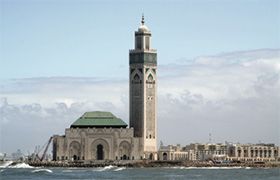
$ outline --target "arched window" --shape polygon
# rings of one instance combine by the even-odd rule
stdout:
[[[142,49],[142,37],[137,37],[137,45],[136,49]]]
[[[148,77],[148,81],[153,81],[153,76],[150,74]]]
[[[140,78],[138,74],[135,74],[134,79],[136,81],[138,81]]]

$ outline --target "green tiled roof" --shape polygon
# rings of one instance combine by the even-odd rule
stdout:
[[[122,119],[118,118],[117,118],[110,112],[94,111],[92,112],[87,112],[83,114],[83,116],[76,120],[71,126],[72,127],[127,127],[127,125]]]

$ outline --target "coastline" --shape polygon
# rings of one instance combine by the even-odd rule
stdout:
[[[33,161],[35,162],[25,162],[31,166],[38,167],[75,167],[88,168],[103,167],[107,166],[126,167],[142,167],[146,168],[153,167],[218,167],[216,168],[223,167],[240,167],[247,168],[245,167],[256,168],[280,168],[280,162],[269,162],[258,164],[260,163],[226,163],[218,164],[206,162],[186,161],[113,161],[105,162],[107,161],[97,162],[80,162],[82,161],[71,162],[45,161],[39,162]]]

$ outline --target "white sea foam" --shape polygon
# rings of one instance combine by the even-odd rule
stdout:
[[[0,171],[1,172],[3,172],[5,170],[3,169],[1,170]]]
[[[110,166],[106,166],[103,168],[107,170],[110,169],[115,168],[115,166],[109,165]]]
[[[172,169],[185,169],[185,167],[169,167]],[[168,166],[167,168],[169,168]]]
[[[52,173],[52,170],[48,169],[35,169],[37,170],[33,170],[32,173],[41,172],[45,172]]]
[[[5,168],[12,164],[14,162],[12,161],[6,161],[6,162],[0,165],[0,168]]]
[[[8,166],[8,168],[35,168],[25,163],[20,163],[18,164],[17,164],[13,166]]]
[[[202,167],[199,169],[211,169],[209,170],[216,169],[220,169],[220,167]]]
[[[197,169],[197,167],[185,167],[185,169]]]
[[[125,167],[120,167],[114,170],[115,171],[120,171],[126,169]]]
[[[97,171],[104,171],[109,170],[113,168],[115,168],[115,166],[109,165],[110,166],[106,166],[103,168],[97,168],[96,172]]]

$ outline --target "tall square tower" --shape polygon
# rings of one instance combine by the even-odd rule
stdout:
[[[157,51],[151,49],[151,33],[148,29],[144,24],[144,18],[142,15],[142,24],[135,33],[135,49],[129,51],[129,61],[130,69],[129,73],[130,94],[130,127],[134,127],[134,137],[142,137],[143,151],[143,158],[152,159],[157,159],[156,153],[157,151]]]

